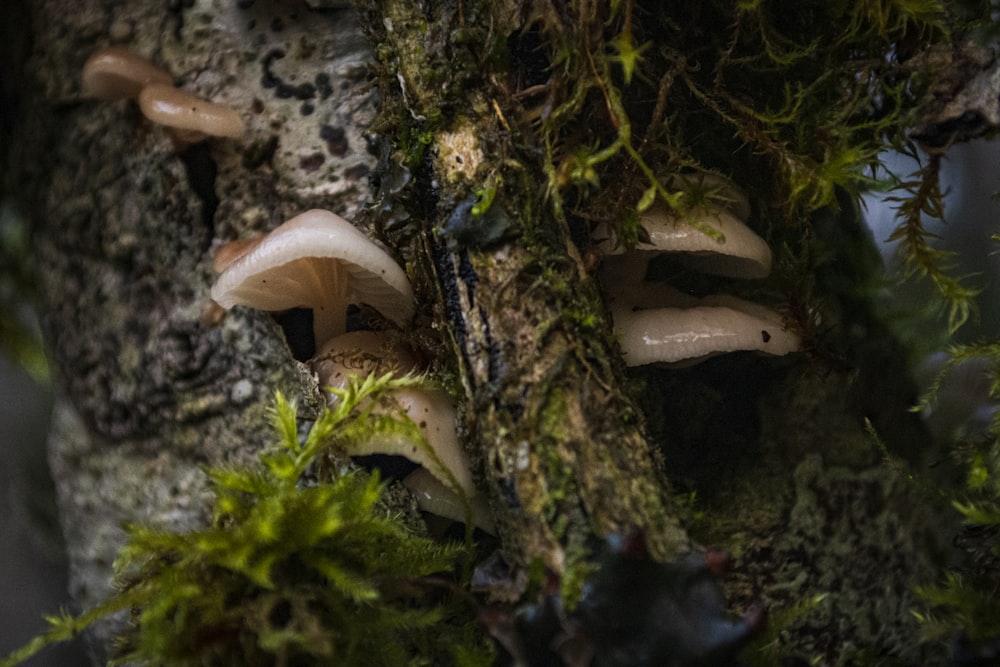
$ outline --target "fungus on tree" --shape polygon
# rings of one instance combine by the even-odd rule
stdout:
[[[116,100],[137,97],[142,89],[151,84],[158,84],[173,87],[173,77],[170,72],[154,64],[148,59],[133,51],[120,47],[107,47],[95,51],[85,63],[82,72],[82,93],[84,97],[105,100]]]
[[[194,143],[205,139],[210,136],[232,138],[239,138],[246,132],[246,126],[239,113],[229,106],[208,101],[166,83],[151,83],[142,88],[138,95],[138,101],[141,112],[152,122],[167,127],[178,140],[184,143]]]
[[[391,390],[386,397],[390,410],[393,406],[407,415],[422,433],[426,443],[415,441],[411,438],[394,432],[379,432],[364,442],[352,446],[350,455],[386,454],[402,456],[424,467],[448,488],[457,486],[470,499],[476,495],[469,460],[458,439],[456,411],[450,396],[441,389],[405,388]],[[330,402],[335,402],[338,396],[329,390],[346,388],[349,377],[388,373],[401,374],[417,371],[416,357],[402,345],[392,345],[384,334],[357,330],[329,340],[311,364]]]
[[[283,311],[295,307],[312,309],[314,341],[317,349],[331,339],[345,333],[348,305],[367,304],[398,325],[404,326],[415,312],[413,292],[406,274],[391,257],[346,220],[328,211],[314,208],[291,219],[253,243],[246,244],[220,275],[211,290],[212,299],[226,309],[241,305],[268,311]]]
[[[799,336],[787,329],[780,314],[766,307],[727,295],[713,295],[700,299],[680,292],[673,287],[645,280],[650,259],[669,253],[687,267],[701,272],[735,278],[751,279],[767,277],[771,269],[772,253],[768,245],[737,216],[749,214],[749,205],[745,195],[734,186],[722,186],[726,205],[698,205],[683,217],[672,213],[663,203],[656,203],[639,218],[645,235],[634,250],[625,250],[611,238],[608,226],[601,226],[596,233],[605,237],[597,246],[607,254],[602,263],[601,276],[625,361],[631,366],[659,363],[695,362],[717,354],[743,350],[754,350],[774,355],[783,355],[800,348]],[[698,185],[715,187],[717,180],[706,177]]]

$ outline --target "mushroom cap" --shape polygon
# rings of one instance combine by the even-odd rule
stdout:
[[[231,107],[211,102],[164,83],[151,83],[143,88],[138,96],[140,110],[151,121],[179,132],[181,138],[190,141],[202,139],[208,136],[239,138],[246,132],[246,126],[239,113]]]
[[[137,97],[142,89],[148,85],[156,83],[172,87],[174,77],[167,70],[155,65],[151,61],[135,52],[121,47],[111,47],[96,50],[87,60],[82,71],[82,93],[84,97],[108,100],[114,100]]]
[[[657,254],[677,253],[680,259],[691,268],[707,273],[737,278],[762,278],[769,274],[772,263],[772,253],[765,241],[729,211],[719,207],[694,208],[683,219],[670,211],[665,204],[656,203],[641,215],[640,224],[647,233],[649,242],[639,242],[633,250],[624,250],[611,237],[601,242],[598,247],[610,255],[622,254],[634,258],[638,255],[648,260]],[[711,237],[692,224],[697,223],[718,233],[723,240]]]
[[[400,388],[387,392],[385,409],[390,410],[394,407],[404,412],[414,423],[426,439],[426,443],[416,441],[397,433],[378,433],[365,442],[352,445],[348,453],[353,456],[373,454],[399,455],[421,465],[447,487],[454,489],[456,484],[470,500],[476,493],[471,474],[471,465],[457,435],[457,415],[452,398],[443,390],[418,388]],[[385,334],[358,330],[331,339],[311,363],[322,389],[346,387],[349,376],[391,372],[403,374],[418,369],[415,357],[405,346],[392,344]],[[338,399],[330,392],[328,402],[333,403]]]
[[[368,304],[402,327],[413,316],[415,309],[413,292],[406,274],[392,258],[346,220],[328,211],[313,209],[288,220],[256,243],[252,244],[221,273],[211,291],[212,299],[227,309],[239,304],[272,312],[299,307],[313,309],[317,348],[345,331],[345,314],[349,304]]]
[[[612,314],[616,331],[627,366],[636,366],[657,363],[693,362],[722,353],[747,350],[754,350],[773,355],[783,355],[801,349],[799,336],[784,327],[781,315],[763,306],[728,296],[718,296],[700,300],[707,304],[690,307],[665,307],[642,310],[616,309]],[[722,303],[726,305],[706,305],[709,303]]]
[[[372,331],[352,331],[336,337],[327,342],[310,362],[310,366],[316,374],[323,389],[346,389],[349,376],[356,375],[383,374],[389,372],[399,375],[418,371],[419,367],[416,355],[406,346],[392,343],[385,334]]]

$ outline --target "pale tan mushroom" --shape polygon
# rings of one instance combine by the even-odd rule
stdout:
[[[452,399],[446,392],[437,389],[405,388],[392,390],[387,397],[387,407],[398,409],[407,415],[423,434],[426,442],[416,442],[409,438],[393,433],[379,434],[364,442],[352,446],[350,455],[385,454],[402,456],[426,468],[445,485],[451,488],[458,486],[470,499],[477,493],[472,480],[471,465],[457,436],[457,417]],[[349,377],[391,372],[401,374],[417,370],[416,356],[404,346],[391,344],[384,334],[358,330],[329,340],[310,363],[324,390],[346,388]],[[329,392],[328,399],[332,404],[338,400],[335,393]]]
[[[605,267],[622,276],[628,275],[640,280],[644,278],[649,261],[656,256],[670,254],[690,268],[706,273],[744,279],[763,278],[769,274],[772,262],[772,253],[766,242],[730,212],[722,208],[700,208],[692,211],[682,218],[671,213],[665,204],[656,203],[640,216],[640,224],[649,239],[638,243],[634,249],[623,249],[605,225],[597,229],[595,235],[602,240],[597,247],[606,254]],[[692,222],[715,231],[719,237],[712,237],[694,226]]]
[[[246,132],[246,126],[239,113],[231,107],[211,102],[164,83],[151,83],[142,88],[138,96],[139,109],[150,121],[169,128],[180,141],[187,143],[194,143],[210,136],[218,137],[239,138]]]
[[[154,64],[148,59],[133,51],[120,47],[107,47],[95,51],[85,63],[82,72],[82,93],[84,97],[108,100],[136,98],[144,87],[154,83],[173,87],[173,77],[170,72]]]
[[[781,356],[800,349],[800,338],[785,327],[778,312],[745,301],[745,308],[718,305],[677,308],[660,308],[645,310],[615,310],[612,316],[626,365],[633,366],[655,363],[676,364],[689,364],[720,354],[738,351],[755,351]]]
[[[406,274],[392,258],[346,220],[328,211],[315,209],[299,214],[242,251],[221,273],[211,291],[212,299],[225,308],[242,305],[268,311],[281,311],[298,307],[312,309],[315,344],[317,348],[346,331],[346,315],[349,304],[367,304],[400,326],[405,326],[415,311],[413,292]]]

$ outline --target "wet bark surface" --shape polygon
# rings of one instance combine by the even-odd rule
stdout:
[[[780,610],[824,593],[825,601],[793,620],[781,638],[789,653],[843,665],[862,652],[916,659],[910,585],[932,575],[934,563],[925,543],[950,539],[926,504],[881,463],[862,427],[869,410],[842,398],[858,389],[857,375],[819,370],[802,358],[780,364],[717,361],[715,371],[760,388],[753,397],[721,402],[723,419],[675,409],[698,391],[725,395],[719,384],[694,376],[666,381],[624,369],[594,277],[562,224],[546,213],[544,178],[504,119],[515,115],[509,89],[488,71],[460,91],[461,104],[439,106],[453,92],[429,78],[413,31],[435,29],[438,49],[454,37],[444,5],[388,1],[365,6],[362,22],[352,11],[273,1],[145,3],[84,0],[68,13],[60,0],[30,3],[33,44],[12,160],[25,212],[33,220],[42,273],[44,329],[62,395],[49,445],[71,561],[71,593],[82,606],[107,595],[122,522],[150,520],[175,529],[203,524],[207,487],[199,465],[248,460],[272,439],[267,412],[276,389],[297,400],[307,416],[318,406],[315,380],[290,354],[280,328],[268,315],[238,308],[222,316],[208,302],[212,255],[223,243],[270,229],[297,212],[319,206],[353,218],[369,198],[368,177],[377,166],[365,143],[379,100],[372,86],[369,42],[395,52],[406,89],[380,90],[382,104],[400,104],[412,118],[444,110],[427,142],[432,148],[403,191],[378,202],[390,209],[357,218],[405,264],[421,300],[415,334],[454,376],[468,450],[498,518],[505,556],[517,566],[543,565],[558,574],[589,559],[593,547],[610,532],[643,528],[658,555],[669,558],[690,543],[673,498],[694,488],[718,522],[692,530],[736,552],[737,568],[731,590],[742,608],[759,599]],[[251,128],[240,141],[216,140],[179,152],[169,135],[143,118],[133,103],[81,100],[79,70],[94,48],[112,43],[135,49],[173,72],[183,88],[238,109]],[[485,174],[500,178],[497,230],[466,229],[462,218]],[[752,428],[719,429],[731,415],[745,413]],[[497,39],[519,27],[497,9]],[[654,396],[639,403],[634,387],[645,383]],[[908,389],[890,386],[885,393],[906,397]]]

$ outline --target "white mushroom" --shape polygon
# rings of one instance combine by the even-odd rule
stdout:
[[[312,309],[315,343],[318,349],[327,341],[345,332],[347,307],[351,304],[367,304],[402,327],[412,318],[415,309],[413,293],[407,276],[392,258],[346,220],[328,211],[315,209],[292,218],[255,243],[247,244],[237,258],[231,260],[211,289],[211,298],[225,308],[242,305],[269,311],[280,311],[297,307]]]
[[[164,83],[151,83],[142,88],[138,96],[139,109],[150,121],[169,128],[177,139],[185,143],[193,143],[203,140],[209,136],[233,138],[239,138],[245,133],[246,127],[239,113],[231,107],[211,102]]]
[[[84,97],[108,100],[136,98],[145,86],[156,83],[173,87],[173,76],[166,70],[153,64],[150,60],[130,50],[119,47],[107,47],[95,51],[85,63],[82,72],[82,92]]]
[[[457,418],[452,399],[445,391],[434,389],[405,388],[392,390],[386,398],[388,404],[402,411],[411,419],[424,436],[426,444],[395,433],[378,434],[366,441],[352,446],[350,455],[384,454],[398,455],[420,464],[450,489],[457,485],[471,500],[476,494],[471,473],[471,465],[457,436]],[[352,332],[330,340],[311,363],[323,389],[343,389],[352,375],[393,372],[402,374],[418,369],[414,355],[404,347],[391,345],[385,335],[374,332]],[[331,392],[328,399],[334,403],[338,398]]]

